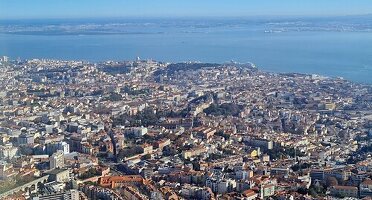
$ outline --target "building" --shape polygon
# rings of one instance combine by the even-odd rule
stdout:
[[[188,159],[193,157],[198,156],[208,151],[207,150],[205,147],[201,146],[198,147],[196,147],[192,149],[185,151],[182,152],[182,155],[184,159]]]
[[[193,118],[168,118],[162,122],[161,125],[161,126],[166,128],[169,129],[176,129],[182,127],[185,129],[189,129],[193,127]]]
[[[324,170],[316,169],[318,170],[311,170],[310,175],[312,182],[319,181],[323,181],[325,178]]]
[[[154,147],[161,149],[161,150],[166,146],[170,145],[171,143],[170,139],[163,139],[159,141],[157,141],[154,143]]]
[[[77,190],[68,190],[70,191],[59,192],[59,193],[47,194],[40,196],[31,198],[33,199],[31,200],[80,200],[80,192]]]
[[[64,166],[64,152],[62,150],[58,150],[57,152],[52,155],[49,159],[50,163],[50,169],[63,168]]]
[[[149,144],[143,144],[142,146],[141,144],[141,149],[143,152],[143,154],[151,154],[153,151],[153,146]]]
[[[271,168],[270,170],[270,174],[273,175],[281,175],[288,176],[290,172],[290,169],[287,167],[283,168]]]
[[[70,151],[69,144],[65,142],[52,142],[54,143],[49,143],[45,144],[46,154],[51,155],[59,150],[62,150],[64,154],[66,154],[70,153]]]
[[[1,60],[0,58],[0,61],[4,62],[8,62],[9,61],[9,57],[5,56],[2,56]]]
[[[252,190],[250,189],[249,189],[245,191],[244,190],[243,194],[245,198],[243,199],[250,200],[255,200],[258,196],[258,194]]]
[[[15,147],[10,143],[7,144],[3,146],[0,146],[0,158],[11,159],[15,156],[17,155],[18,149],[19,148]]]
[[[263,157],[261,158],[262,162],[270,162],[270,156],[266,154],[261,156]]]
[[[49,175],[48,181],[54,181],[62,183],[64,182],[68,182],[70,178],[70,175],[69,170],[65,169],[55,169],[53,170],[48,172],[45,174]]]
[[[23,145],[32,144],[34,143],[34,138],[31,134],[23,133],[19,135],[18,140],[19,145]]]
[[[126,129],[125,132],[126,135],[131,135],[135,137],[141,137],[147,134],[148,133],[148,129],[144,127],[133,127],[135,128]]]
[[[248,144],[253,146],[255,147],[259,147],[263,149],[269,150],[273,149],[273,141],[268,140],[264,139],[252,138],[246,138],[243,140],[248,141]]]
[[[209,128],[203,127],[197,127],[199,128],[195,128],[194,131],[200,138],[204,139],[208,139],[212,137],[216,132],[216,129]]]
[[[312,182],[319,181],[324,181],[329,177],[334,177],[338,179],[336,180],[343,181],[347,180],[351,175],[351,172],[347,170],[339,169],[335,169],[332,168],[328,169],[314,169],[310,171],[310,176],[312,180]]]
[[[140,193],[131,187],[129,186],[125,186],[125,188],[124,186],[122,190],[123,198],[126,199],[137,200],[141,200],[145,199]]]
[[[79,126],[78,123],[74,122],[73,123],[69,123],[67,126],[66,131],[72,133],[77,133],[78,131]]]
[[[235,178],[238,180],[249,180],[253,175],[253,171],[238,170],[240,171],[236,171],[235,174]]]
[[[135,184],[143,183],[144,179],[141,176],[137,175],[130,175],[126,176],[108,176],[102,177],[98,179],[98,184],[102,187],[116,188],[121,186],[126,185],[129,183],[137,183]]]
[[[260,195],[261,199],[263,199],[274,195],[275,193],[275,185],[273,184],[269,184],[265,185],[261,185],[260,191]]]
[[[340,197],[353,197],[357,198],[358,196],[358,188],[353,186],[332,186],[330,190],[330,194],[333,196]]]
[[[223,194],[227,193],[232,191],[232,188],[235,188],[236,184],[236,183],[234,180],[230,179],[221,179],[221,180],[209,178],[206,181],[206,187],[212,188],[211,189],[212,191],[216,193]]]
[[[360,196],[361,198],[369,196],[372,196],[372,180],[368,179],[365,180],[361,183],[359,187],[360,191]]]
[[[109,199],[118,200],[123,198],[121,197],[120,197],[114,192],[112,190],[100,187],[98,187],[90,185],[86,185],[80,188],[80,190],[88,197],[85,199]]]
[[[13,166],[11,164],[7,163],[4,161],[0,161],[0,180],[3,180],[7,178],[11,173],[13,169]]]
[[[325,109],[328,110],[332,110],[336,109],[336,104],[334,103],[325,103],[324,106]]]
[[[82,152],[82,144],[84,140],[83,139],[80,135],[75,135],[71,136],[71,137],[69,141],[69,147],[71,152],[75,151],[78,152]]]

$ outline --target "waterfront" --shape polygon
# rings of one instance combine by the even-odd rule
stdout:
[[[232,60],[240,62],[254,62],[261,70],[276,72],[314,73],[333,77],[340,76],[353,81],[364,83],[372,83],[372,36],[371,32],[355,31],[348,32],[326,31],[292,31],[277,33],[265,33],[265,25],[256,26],[249,24],[241,24],[234,26],[209,26],[201,28],[194,28],[189,31],[191,25],[177,27],[171,24],[161,25],[156,24],[151,27],[141,27],[133,25],[126,27],[129,31],[112,34],[104,34],[99,32],[94,34],[81,34],[77,33],[56,35],[46,34],[0,34],[0,55],[7,55],[13,58],[19,57],[23,59],[40,58],[52,58],[56,59],[98,61],[113,60],[129,60],[139,57],[145,59],[150,58],[170,62],[192,61],[211,62],[216,62],[220,63]]]

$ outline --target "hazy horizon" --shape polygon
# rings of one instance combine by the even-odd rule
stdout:
[[[223,0],[219,1],[205,0],[172,1],[166,0],[151,1],[145,0],[129,1],[107,0],[52,1],[40,0],[31,1],[21,0],[16,1],[4,0],[0,2],[0,55],[7,55],[13,58],[44,58],[90,60],[114,60],[133,59],[139,57],[173,62],[195,60],[206,62],[222,62],[232,60],[243,62],[252,62],[269,71],[284,72],[316,73],[332,76],[340,76],[357,81],[369,82],[371,70],[370,49],[372,49],[372,2],[368,0],[353,1],[343,0],[317,0],[309,1],[287,0],[280,1],[274,0],[261,1],[257,0]]]
[[[156,1],[142,0],[129,0],[125,1],[113,0],[107,0],[103,1],[97,0],[83,0],[75,1],[71,0],[59,1],[36,0],[32,1],[22,0],[15,1],[11,0],[4,0],[0,2],[0,19],[35,19],[86,18],[112,18],[135,17],[228,17],[272,16],[333,16],[362,15],[371,14],[372,6],[372,2],[368,0],[351,1],[349,0],[319,0],[307,1],[285,0],[281,1],[273,0],[259,1],[261,0],[253,0],[249,1],[239,0],[228,1],[226,0],[216,1],[208,0],[200,1],[194,0],[182,1],[160,0]]]
[[[372,13],[367,13],[365,14],[341,15],[263,15],[229,16],[135,16],[105,17],[104,16],[98,17],[66,17],[36,18],[4,18],[0,19],[0,22],[11,21],[31,21],[54,20],[120,20],[143,19],[149,20],[154,19],[199,19],[218,20],[227,19],[225,20],[232,19],[237,19],[248,20],[253,19],[251,20],[262,19],[275,18],[279,20],[286,19],[294,19],[298,18],[303,19],[320,19],[343,18],[366,17],[372,16]]]

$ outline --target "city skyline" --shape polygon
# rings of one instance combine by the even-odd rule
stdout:
[[[366,0],[217,0],[34,0],[0,0],[0,199],[39,200],[61,199],[78,200],[178,200],[189,199],[218,200],[241,199],[248,200],[289,199],[372,199],[372,0]]]
[[[344,0],[337,0],[323,1],[319,0],[307,1],[302,1],[288,0],[282,1],[268,0],[263,2],[258,0],[246,1],[240,0],[228,1],[224,0],[215,2],[210,0],[202,1],[191,0],[189,1],[172,1],[168,0],[152,1],[144,0],[136,1],[130,0],[126,1],[110,0],[105,1],[93,0],[89,0],[74,1],[70,0],[64,1],[47,1],[43,0],[29,1],[22,0],[14,1],[5,0],[0,2],[0,19],[23,19],[46,18],[93,18],[126,17],[223,17],[238,17],[261,16],[269,16],[273,15],[280,16],[288,16],[292,15],[299,16],[330,16],[371,14],[372,6],[372,2],[367,0],[354,1]]]

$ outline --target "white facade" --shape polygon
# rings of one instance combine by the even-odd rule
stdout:
[[[136,128],[132,128],[125,130],[126,135],[127,134],[132,134],[136,137],[141,137],[147,134],[148,133],[148,129],[145,127],[134,127]]]
[[[4,146],[0,146],[0,158],[11,159],[17,155],[18,149],[19,148],[15,147],[11,144],[7,144]]]
[[[60,168],[64,167],[64,155],[63,151],[59,150],[50,157],[50,169]]]

